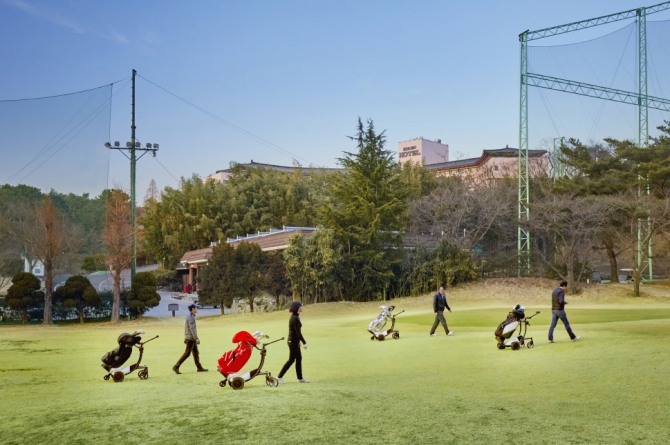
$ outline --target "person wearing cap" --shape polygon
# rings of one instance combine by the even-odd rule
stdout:
[[[209,371],[201,365],[199,358],[199,353],[198,346],[200,342],[197,331],[196,322],[195,318],[198,311],[196,304],[191,304],[188,308],[190,313],[186,316],[185,323],[185,338],[184,342],[186,346],[184,353],[173,367],[173,371],[177,374],[181,374],[179,369],[182,363],[192,354],[194,359],[197,370],[197,372],[205,372]]]
[[[568,286],[568,281],[561,281],[558,288],[555,289],[552,293],[552,319],[548,334],[548,340],[550,343],[554,343],[553,333],[559,319],[561,320],[564,325],[571,340],[576,341],[580,339],[581,337],[575,335],[568,320],[566,313],[564,309],[565,305],[568,304],[565,300],[565,292]]]
[[[430,331],[430,336],[434,337],[434,336],[438,335],[435,332],[439,324],[442,324],[443,327],[447,336],[453,335],[453,332],[448,329],[446,318],[444,316],[444,311],[445,309],[451,312],[451,310],[447,302],[444,285],[439,288],[438,293],[434,296],[433,303],[433,307],[435,315],[435,319]]]
[[[287,343],[289,348],[289,358],[282,368],[278,376],[279,383],[285,383],[283,377],[290,367],[295,363],[298,382],[303,383],[309,383],[309,380],[303,377],[302,370],[302,358],[300,348],[300,343],[303,343],[303,348],[307,349],[307,343],[301,333],[301,323],[299,315],[303,310],[303,304],[295,300],[290,306],[289,310],[292,314],[289,320],[289,330]]]

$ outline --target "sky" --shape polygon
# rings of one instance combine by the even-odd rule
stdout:
[[[137,162],[137,193],[141,198],[153,179],[159,188],[179,186],[179,180],[196,174],[203,177],[236,163],[258,162],[285,165],[338,167],[338,159],[357,148],[348,137],[355,134],[358,119],[373,121],[376,130],[385,132],[387,149],[395,152],[399,142],[416,138],[439,139],[450,146],[450,160],[480,156],[483,150],[519,146],[519,34],[526,30],[536,30],[655,4],[660,1],[528,0],[410,0],[202,0],[198,1],[144,0],[93,1],[75,0],[0,0],[0,102],[66,94],[112,84],[111,123],[99,143],[130,140],[131,71],[136,69],[136,135],[140,141],[160,144],[156,158],[145,156]],[[570,130],[561,128],[566,112],[553,110],[552,96],[545,95],[531,104],[545,114],[546,127],[530,128],[530,148],[537,148]],[[605,119],[592,124],[583,138],[625,137],[638,135],[629,116],[624,124]],[[120,151],[108,150],[107,185],[129,189],[129,161]],[[667,11],[653,16],[653,20],[670,19]],[[0,147],[6,159],[11,148]],[[578,109],[573,115],[584,121]]]

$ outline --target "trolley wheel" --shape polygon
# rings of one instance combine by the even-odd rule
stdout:
[[[530,349],[534,348],[534,344],[533,340],[531,340],[527,343],[526,347]]]
[[[499,342],[498,344],[497,342],[497,348],[501,350],[504,350],[505,348],[505,346],[503,342]]]
[[[124,380],[125,376],[123,372],[121,371],[117,371],[113,373],[112,376],[114,382],[121,382]]]
[[[395,339],[399,339],[400,335],[399,332],[395,332],[392,334],[392,338]]]
[[[138,376],[141,380],[145,380],[149,378],[148,368],[146,369],[144,369],[138,372]]]
[[[219,382],[219,386],[221,387],[225,387],[226,385],[226,380],[222,380]]]
[[[380,341],[384,341],[385,340],[385,336],[381,335],[380,335],[376,338]]]
[[[514,350],[519,350],[521,348],[521,344],[518,342],[513,342],[511,346],[511,349]]]
[[[372,335],[370,339],[374,341],[376,338],[374,335],[373,336]]]
[[[103,379],[107,381],[108,379],[109,381],[110,375],[108,374],[104,376]]]
[[[245,382],[244,378],[240,377],[234,377],[230,383],[231,387],[235,390],[238,390],[243,389]]]
[[[278,379],[271,377],[268,376],[266,379],[266,385],[269,387],[277,387],[279,383]]]

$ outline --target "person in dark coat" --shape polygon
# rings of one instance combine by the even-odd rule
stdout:
[[[302,303],[296,301],[291,304],[289,310],[292,314],[289,320],[289,330],[287,343],[289,348],[289,358],[282,368],[278,376],[279,383],[285,383],[283,377],[295,361],[296,374],[299,383],[309,383],[309,380],[303,377],[302,370],[302,357],[300,347],[301,342],[304,349],[307,349],[307,343],[302,335],[301,330],[302,324],[299,316],[303,309]]]
[[[580,339],[581,337],[575,335],[568,320],[567,315],[564,309],[565,305],[568,304],[565,300],[565,291],[567,290],[568,284],[566,280],[559,283],[559,287],[552,292],[552,319],[548,334],[548,340],[550,343],[554,343],[554,338],[553,333],[559,319],[562,321],[571,340],[576,341]]]
[[[193,304],[188,307],[190,313],[186,316],[185,323],[185,338],[184,342],[186,347],[184,352],[172,369],[177,374],[181,374],[179,369],[182,363],[192,354],[197,368],[197,372],[205,372],[209,371],[201,365],[199,358],[199,353],[198,346],[200,343],[197,330],[195,317],[198,311],[197,305]]]
[[[443,324],[442,325],[447,336],[453,335],[453,332],[448,329],[446,318],[444,316],[444,311],[445,309],[451,312],[451,310],[447,302],[444,286],[440,286],[438,293],[434,296],[433,307],[435,314],[435,319],[430,331],[430,336],[434,336],[438,335],[435,332],[439,324]]]

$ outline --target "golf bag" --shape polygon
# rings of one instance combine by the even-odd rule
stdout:
[[[264,343],[258,348],[258,343],[261,338],[268,338],[268,336],[257,330],[253,335],[246,331],[240,331],[233,336],[232,342],[237,344],[236,348],[225,353],[219,358],[217,366],[218,371],[223,375],[224,379],[220,381],[219,386],[224,387],[228,384],[235,390],[242,389],[245,383],[259,375],[265,375],[266,379],[266,385],[270,387],[276,387],[279,383],[278,379],[272,377],[270,372],[261,372],[264,362],[266,354],[266,346],[284,339],[283,337],[270,343]],[[261,360],[259,366],[255,369],[242,374],[238,374],[251,357],[254,348],[259,350],[261,355]]]
[[[104,377],[105,381],[112,377],[115,382],[123,381],[125,376],[139,368],[138,377],[143,380],[148,379],[148,367],[140,365],[143,354],[144,344],[159,337],[156,336],[142,343],[141,335],[145,333],[143,330],[137,330],[131,334],[129,333],[122,333],[117,339],[118,346],[113,350],[108,352],[101,357],[102,364],[100,365],[108,372]],[[137,363],[123,368],[121,368],[131,356],[135,346],[140,350]]]
[[[390,306],[382,305],[380,307],[381,311],[379,315],[369,323],[368,332],[372,334],[371,340],[375,340],[383,341],[388,335],[392,335],[392,338],[398,339],[400,335],[398,330],[394,330],[395,322],[395,317],[404,311],[404,310],[396,314],[392,313],[396,306]],[[389,319],[390,319],[392,323],[389,329],[384,329]]]
[[[525,313],[525,308],[519,304],[513,307],[512,311],[508,313],[507,318],[499,324],[494,333],[497,343],[497,347],[502,350],[509,347],[513,350],[517,350],[525,345],[528,348],[534,348],[534,343],[532,337],[526,337],[527,328],[530,324],[529,319],[540,313],[538,310],[533,316],[526,318]]]

